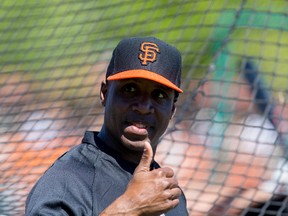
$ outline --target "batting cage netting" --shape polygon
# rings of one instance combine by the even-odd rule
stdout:
[[[183,0],[176,1],[160,0],[113,0],[109,1],[99,0],[1,0],[0,5],[0,60],[1,64],[0,81],[0,215],[23,215],[26,197],[34,184],[50,165],[63,153],[80,142],[85,130],[100,130],[103,118],[103,108],[99,99],[99,89],[114,47],[123,37],[138,36],[155,36],[175,46],[180,50],[183,60],[183,75],[182,86],[184,93],[180,95],[177,107],[177,112],[158,148],[156,158],[162,166],[172,167],[186,196],[189,213],[196,216],[207,215],[288,215],[288,150],[288,111],[287,103],[288,75],[288,2],[284,0]]]

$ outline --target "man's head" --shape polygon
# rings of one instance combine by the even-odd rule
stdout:
[[[144,143],[147,139],[155,150],[159,139],[164,133],[175,110],[175,102],[178,94],[182,92],[180,88],[181,74],[181,55],[177,49],[156,38],[147,37],[141,38],[130,38],[122,40],[114,50],[112,58],[108,67],[106,77],[107,83],[102,83],[101,92],[101,97],[102,103],[105,107],[104,125],[100,133],[104,132],[116,143],[122,143],[122,147],[134,151],[143,151]]]

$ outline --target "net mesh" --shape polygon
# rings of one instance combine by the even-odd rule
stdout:
[[[0,215],[23,215],[26,197],[31,188],[47,168],[63,153],[73,146],[79,144],[83,135],[86,130],[99,130],[103,121],[103,109],[99,101],[99,88],[113,49],[123,37],[152,35],[174,45],[181,51],[183,59],[183,76],[182,87],[185,93],[180,96],[177,107],[177,112],[159,145],[156,158],[162,165],[172,167],[185,194],[190,215],[288,215],[287,202],[288,167],[287,162],[287,118],[288,18],[288,1],[258,0],[251,1],[207,0],[179,1],[153,0],[143,1],[125,0],[121,1],[31,0],[1,0],[0,5],[0,50],[1,54],[0,63],[0,160],[1,164],[0,187]]]

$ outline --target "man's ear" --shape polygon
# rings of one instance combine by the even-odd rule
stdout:
[[[176,111],[176,107],[174,102],[172,109],[172,113],[170,119],[172,119],[175,115]]]
[[[106,97],[108,88],[107,90],[107,83],[106,83],[103,81],[102,80],[100,91],[100,97],[101,103],[104,107],[106,103]]]

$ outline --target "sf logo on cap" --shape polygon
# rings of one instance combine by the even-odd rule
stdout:
[[[157,53],[160,53],[159,46],[158,48],[157,44],[150,42],[143,42],[140,47],[141,52],[142,51],[139,55],[139,59],[141,60],[141,64],[143,65],[147,65],[149,61],[150,62],[152,63],[152,62],[156,61],[157,55]]]

